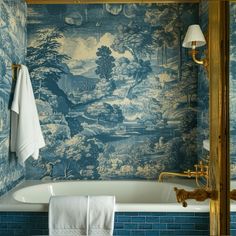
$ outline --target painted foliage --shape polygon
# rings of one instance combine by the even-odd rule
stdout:
[[[1,179],[0,184],[0,195],[4,193],[16,184],[22,178],[24,173],[22,168],[19,166],[14,158],[9,157],[9,147],[10,117],[9,109],[11,89],[12,79],[11,63],[24,63],[25,59],[26,51],[26,9],[27,11],[26,5],[24,1],[14,0],[9,1],[7,0],[1,0],[0,3],[0,175]]]
[[[38,161],[28,160],[26,166],[26,178],[33,179],[154,179],[164,170],[180,171],[186,168],[190,168],[197,158],[196,130],[197,126],[197,68],[189,57],[188,53],[181,46],[188,24],[198,23],[198,4],[101,4],[97,5],[31,5],[28,9],[28,54],[27,59],[39,111],[40,119],[47,145],[42,151]]]

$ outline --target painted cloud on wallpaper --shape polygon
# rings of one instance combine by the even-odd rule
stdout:
[[[28,35],[29,39],[28,56],[28,63],[47,146],[41,153],[39,161],[28,160],[26,167],[26,176],[30,179],[118,179],[122,178],[137,179],[155,179],[162,170],[174,170],[178,171],[191,166],[197,159],[196,143],[197,69],[181,46],[184,35],[189,24],[198,22],[198,4],[149,4],[129,4],[125,5],[117,4],[99,5],[30,5],[29,10]]]
[[[4,193],[17,183],[22,178],[24,173],[22,168],[18,165],[16,161],[9,156],[9,143],[10,121],[10,114],[8,109],[10,100],[11,86],[12,82],[12,78],[11,63],[24,63],[25,59],[26,51],[26,5],[23,0],[22,1],[14,0],[8,1],[4,0],[0,2],[0,74],[0,174],[1,178],[0,185],[0,195]]]

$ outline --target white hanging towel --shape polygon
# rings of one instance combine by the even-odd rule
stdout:
[[[19,162],[24,166],[25,160],[31,156],[35,159],[38,159],[39,149],[45,146],[45,144],[40,125],[39,119],[32,87],[28,70],[26,66],[21,65],[18,75],[15,89],[14,96],[11,108],[11,146],[10,148],[12,152],[16,152]]]
[[[89,196],[89,203],[88,212],[89,210],[88,217],[88,236],[112,236],[113,234],[114,225],[115,207],[115,196]]]
[[[87,236],[87,223],[88,201],[88,196],[54,196],[50,198],[49,207],[49,236]]]

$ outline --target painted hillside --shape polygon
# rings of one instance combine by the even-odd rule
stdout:
[[[198,4],[102,4],[98,5],[30,5],[28,11],[28,35],[29,41],[27,63],[30,71],[42,127],[47,145],[41,152],[39,160],[28,159],[26,166],[26,179],[154,179],[163,171],[180,171],[187,168],[191,168],[197,159],[197,69],[188,54],[181,46],[187,27],[191,24],[198,22]]]

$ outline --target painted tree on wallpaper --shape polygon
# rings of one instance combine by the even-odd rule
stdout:
[[[26,52],[26,5],[24,1],[12,0],[11,1],[3,0],[0,3],[0,76],[0,174],[1,178],[0,185],[0,195],[4,193],[17,184],[24,176],[23,168],[9,155],[9,145],[10,123],[10,116],[9,107],[11,99],[12,76],[11,63],[24,63]]]
[[[118,179],[122,178],[141,179],[155,179],[161,171],[168,170],[180,171],[195,162],[197,157],[196,148],[196,140],[197,72],[196,68],[180,46],[183,39],[183,34],[190,23],[196,23],[198,19],[198,4],[151,4],[147,5],[143,4],[105,4],[103,5],[80,5],[52,6],[30,6],[29,11],[29,18],[28,31],[29,35],[28,64],[30,71],[47,146],[42,152],[39,161],[29,160],[26,168],[27,178],[80,179]]]

